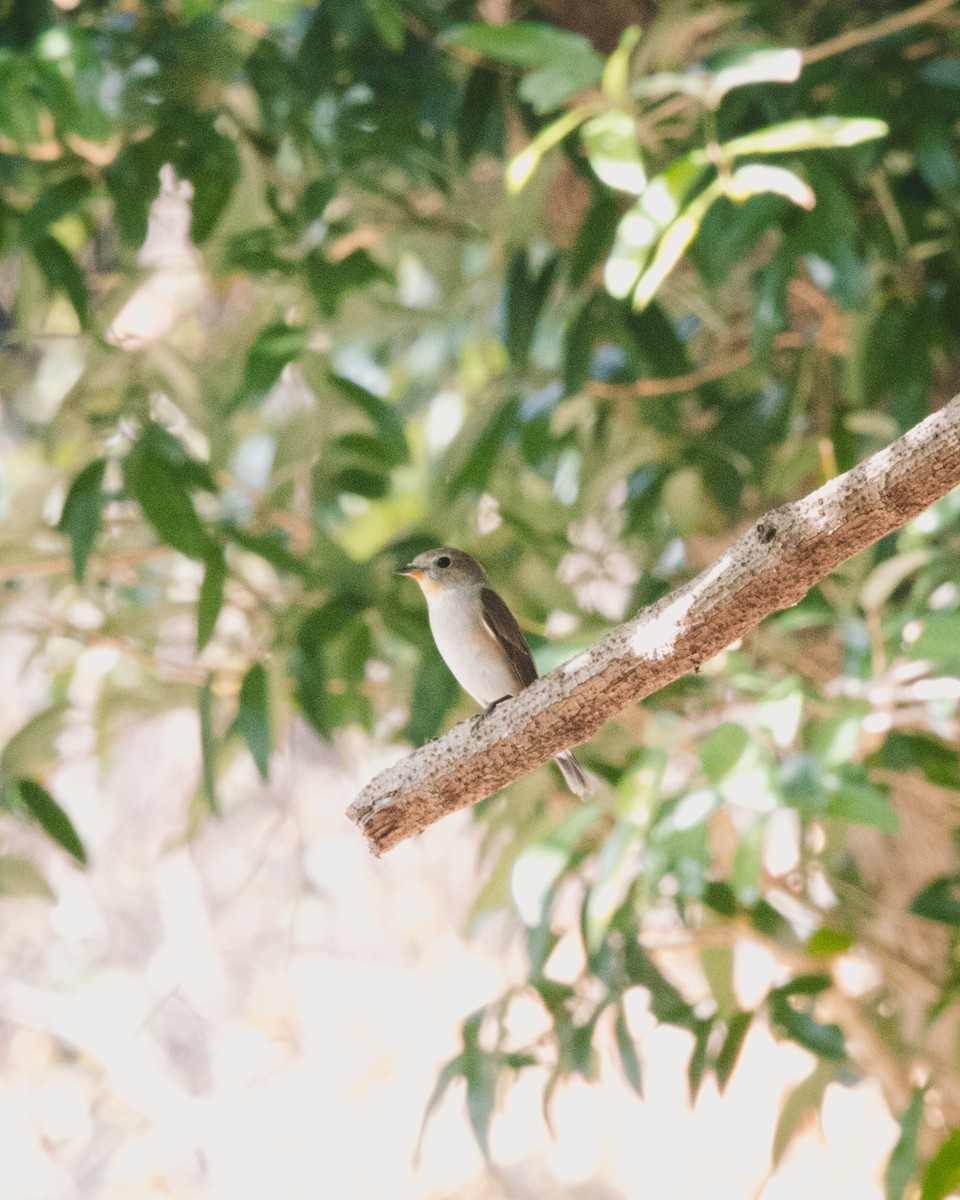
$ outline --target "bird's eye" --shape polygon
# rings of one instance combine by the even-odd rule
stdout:
[[[436,563],[437,567],[441,568],[445,568],[449,566],[451,562],[450,556],[444,555],[438,558]]]

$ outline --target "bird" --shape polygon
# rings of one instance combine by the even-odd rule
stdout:
[[[483,719],[502,701],[515,696],[538,678],[537,667],[519,624],[503,599],[494,591],[482,566],[470,554],[455,548],[445,547],[423,552],[396,573],[415,579],[426,600],[430,627],[437,649],[459,684],[485,710],[475,719]],[[563,750],[554,758],[570,791],[581,797],[588,791],[588,779],[571,750]]]

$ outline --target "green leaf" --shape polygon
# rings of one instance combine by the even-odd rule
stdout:
[[[921,1187],[920,1200],[944,1200],[960,1186],[960,1130],[952,1129],[940,1146],[924,1172]]]
[[[498,453],[508,434],[517,421],[520,405],[517,396],[510,396],[496,409],[484,425],[459,467],[454,470],[447,486],[447,493],[451,498],[467,490],[482,491],[490,473],[496,464]]]
[[[761,163],[753,163],[736,169],[721,181],[723,194],[740,205],[756,195],[769,194],[779,195],[804,209],[814,208],[815,196],[809,185],[795,173],[784,168]]]
[[[46,879],[34,863],[21,857],[9,855],[0,855],[0,896],[25,897],[38,897],[48,899],[55,899],[55,894]]]
[[[144,514],[162,541],[188,556],[201,559],[205,558],[209,547],[209,539],[197,514],[180,471],[177,466],[153,450],[146,440],[142,439],[128,452],[123,465],[125,490],[130,497],[138,501]]]
[[[898,814],[885,793],[879,786],[868,781],[861,767],[851,767],[846,770],[825,775],[824,780],[829,796],[826,811],[827,815],[854,823],[879,829],[883,832],[893,834],[899,832],[900,826]]]
[[[267,327],[259,335],[248,353],[242,389],[246,395],[258,398],[266,394],[277,381],[286,364],[300,357],[307,345],[307,329],[278,322]]]
[[[525,247],[514,255],[507,270],[504,299],[505,319],[505,342],[512,362],[520,370],[526,369],[536,325],[556,275],[559,263],[558,256],[549,257],[538,270],[531,267]]]
[[[803,993],[796,989],[797,980],[790,985],[770,991],[767,1002],[772,1023],[782,1028],[788,1037],[810,1050],[821,1058],[841,1060],[845,1058],[845,1046],[843,1033],[838,1025],[820,1023],[807,1012],[793,1006],[789,997]]]
[[[763,128],[724,143],[721,150],[727,158],[750,154],[788,153],[808,150],[847,147],[869,140],[885,137],[890,130],[884,121],[868,118],[852,118],[826,116],[817,118],[801,118]],[[700,151],[697,155],[699,161],[707,162],[706,152]]]
[[[718,784],[729,774],[735,771],[737,765],[750,747],[750,736],[742,726],[731,722],[727,722],[713,729],[700,744],[699,751],[702,765],[708,778],[713,784]]]
[[[902,771],[912,768],[920,769],[927,780],[939,786],[960,791],[960,756],[955,748],[930,735],[922,734],[911,734],[895,731],[887,735],[882,747],[868,760],[870,764],[888,770]]]
[[[73,823],[64,811],[45,788],[32,779],[20,778],[15,785],[21,801],[30,814],[52,839],[71,855],[79,864],[87,864],[87,854]]]
[[[197,702],[200,725],[200,735],[202,759],[202,778],[204,795],[211,812],[215,815],[220,816],[220,809],[216,791],[217,767],[217,745],[213,727],[213,675],[211,672],[198,692]]]
[[[636,24],[626,27],[621,35],[617,48],[610,55],[604,68],[602,79],[602,91],[607,98],[617,104],[627,104],[629,100],[630,64],[633,53],[642,38],[642,28]]]
[[[714,1064],[714,1068],[720,1092],[724,1091],[739,1059],[741,1051],[755,1013],[747,1011],[739,1011],[733,1015],[727,1023],[727,1032]]]
[[[324,735],[329,733],[332,722],[331,699],[328,690],[328,652],[331,645],[367,607],[364,599],[349,593],[342,593],[335,596],[325,604],[307,614],[300,625],[291,659],[291,671],[297,683],[297,699],[304,714],[318,732]]]
[[[255,663],[248,671],[241,686],[238,711],[232,728],[241,734],[246,742],[262,778],[268,778],[271,740],[268,700],[268,680],[266,668],[262,663]]]
[[[403,12],[398,0],[363,0],[363,4],[384,44],[393,51],[403,50],[405,33]]]
[[[416,678],[413,697],[410,708],[410,716],[404,736],[415,745],[421,745],[435,737],[440,731],[447,713],[456,705],[461,695],[460,686],[438,653],[428,651],[423,657]]]
[[[642,193],[648,181],[638,143],[634,118],[627,112],[611,111],[585,121],[581,130],[588,160],[597,177],[610,187],[635,195]]]
[[[507,168],[506,179],[508,189],[513,192],[520,192],[532,176],[545,154],[558,144],[587,119],[597,112],[597,105],[580,105],[569,111],[542,129],[524,149],[512,159]]]
[[[60,700],[34,716],[11,737],[4,747],[0,759],[0,783],[4,786],[18,776],[43,774],[54,765],[58,758],[56,743],[63,726],[63,717],[68,708],[67,700]]]
[[[932,613],[924,620],[920,635],[905,648],[911,658],[950,659],[957,659],[960,655],[960,613]]]
[[[366,415],[374,426],[381,444],[393,464],[400,464],[408,459],[409,453],[402,420],[393,405],[346,377],[330,371],[328,381],[346,401]]]
[[[848,934],[836,929],[826,926],[821,926],[808,940],[806,946],[807,951],[812,957],[821,958],[827,958],[848,952],[854,940]]]
[[[795,49],[764,49],[748,52],[729,65],[716,72],[709,81],[706,88],[706,104],[715,108],[726,93],[740,87],[764,83],[791,83],[798,79],[802,70],[803,60],[801,52]]]
[[[917,1167],[918,1150],[917,1143],[923,1116],[925,1088],[915,1088],[910,1103],[900,1119],[900,1136],[892,1151],[887,1167],[885,1179],[885,1200],[902,1200],[909,1185],[914,1180]]]
[[[62,513],[57,526],[58,531],[70,538],[74,575],[79,584],[83,581],[86,565],[100,527],[102,507],[102,484],[108,460],[98,459],[86,466],[75,478],[67,494]]]
[[[462,1072],[466,1081],[468,1114],[474,1134],[485,1158],[489,1160],[489,1127],[494,1107],[498,1070],[494,1057],[486,1053],[479,1045],[479,1031],[485,1011],[481,1010],[465,1020],[462,1031],[463,1039]]]
[[[826,1089],[835,1077],[835,1069],[832,1063],[821,1061],[814,1068],[810,1075],[793,1090],[782,1108],[773,1139],[772,1155],[774,1166],[779,1163],[793,1136],[810,1116],[818,1117]]]
[[[643,1098],[644,1093],[641,1066],[634,1041],[627,1026],[622,1005],[617,1008],[615,1027],[616,1042],[625,1078],[637,1095]]]
[[[88,199],[92,189],[91,181],[84,176],[72,176],[42,191],[39,198],[22,220],[21,235],[26,244],[33,245],[43,237],[51,226],[80,206]]]
[[[64,292],[71,303],[82,327],[86,327],[88,323],[88,291],[84,274],[68,250],[52,234],[39,238],[31,247],[33,256],[48,285],[52,290]]]
[[[525,22],[496,25],[478,22],[453,27],[445,31],[440,40],[444,44],[458,45],[489,58],[519,66],[548,66],[558,59],[588,57],[595,59],[598,65],[597,79],[602,71],[603,61],[584,36],[564,31],[552,25],[533,22]]]
[[[960,873],[939,876],[917,894],[911,902],[908,910],[916,915],[954,927],[960,927]]]
[[[211,542],[205,561],[205,572],[199,595],[197,610],[197,653],[205,647],[213,633],[223,602],[227,569],[223,548]]]
[[[439,1074],[435,1085],[426,1106],[422,1120],[414,1155],[415,1161],[419,1159],[426,1128],[430,1118],[441,1102],[449,1087],[454,1081],[464,1075],[464,1055],[461,1053],[445,1064]]]
[[[600,59],[591,52],[563,58],[526,74],[518,85],[518,95],[531,106],[536,113],[543,114],[555,110],[579,91],[596,83],[600,76]]]
[[[721,193],[721,185],[717,181],[707,188],[683,210],[681,214],[664,232],[646,268],[640,276],[633,291],[632,302],[635,309],[642,309],[649,303],[667,276],[671,273],[698,232],[703,218],[710,206]]]

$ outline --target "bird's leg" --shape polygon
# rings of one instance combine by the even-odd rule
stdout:
[[[509,693],[495,700],[484,708],[481,712],[475,715],[472,719],[472,726],[475,730],[502,702],[513,698]]]

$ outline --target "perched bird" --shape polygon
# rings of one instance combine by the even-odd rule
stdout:
[[[539,677],[534,660],[518,623],[503,599],[492,589],[481,565],[466,552],[451,548],[441,548],[422,553],[397,573],[415,578],[427,602],[430,627],[439,652],[461,686],[489,713],[500,701],[513,697]],[[589,788],[585,774],[571,751],[565,749],[554,757],[570,790],[581,797]]]

